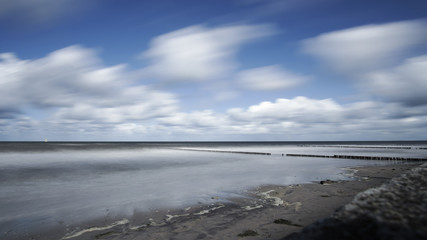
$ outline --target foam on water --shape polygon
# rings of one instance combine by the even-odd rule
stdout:
[[[111,229],[115,227],[120,225],[124,225],[129,223],[129,220],[127,219],[122,219],[122,220],[115,222],[112,224],[107,226],[101,227],[93,227],[76,232],[69,234],[68,234],[61,239],[64,239],[62,240],[75,238],[89,232],[101,231]]]

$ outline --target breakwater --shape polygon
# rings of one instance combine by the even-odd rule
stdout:
[[[271,155],[271,153],[263,152],[258,152],[240,151],[236,151],[222,150],[204,149],[199,149],[181,148],[173,148],[176,150],[194,151],[209,152],[227,153],[241,154],[245,154],[262,155]]]
[[[426,150],[427,148],[421,147],[403,146],[364,146],[346,145],[297,145],[300,147],[319,147],[332,148],[330,147],[337,148],[357,148],[376,149],[415,149]]]
[[[332,158],[351,159],[370,160],[388,160],[407,161],[427,161],[427,158],[418,158],[398,157],[376,156],[365,156],[345,155],[322,155],[302,154],[286,154],[286,156],[293,157],[306,157],[325,158]]]

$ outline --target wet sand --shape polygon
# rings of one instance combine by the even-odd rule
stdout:
[[[371,166],[347,169],[348,174],[353,175],[353,180],[335,182],[324,179],[320,182],[286,186],[264,186],[247,191],[247,197],[231,199],[221,199],[212,195],[212,204],[200,204],[183,209],[161,210],[156,210],[149,213],[136,213],[131,217],[124,218],[116,217],[115,221],[108,221],[101,219],[79,224],[79,228],[71,226],[63,226],[47,232],[27,234],[24,239],[125,239],[133,240],[146,239],[282,239],[292,233],[300,231],[303,227],[311,224],[317,220],[328,217],[353,199],[356,194],[372,187],[377,187],[395,177],[421,164]],[[12,235],[6,239],[14,239]]]

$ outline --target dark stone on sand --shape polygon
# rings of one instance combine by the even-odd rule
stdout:
[[[324,185],[325,184],[329,184],[336,183],[336,181],[333,181],[329,179],[325,180],[320,181],[320,184]]]

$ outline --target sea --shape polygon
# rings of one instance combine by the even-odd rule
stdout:
[[[0,142],[0,237],[17,236],[45,228],[57,226],[75,226],[82,221],[110,216],[122,216],[131,215],[137,212],[149,212],[157,209],[182,208],[202,203],[210,203],[213,198],[225,200],[244,196],[248,189],[264,185],[284,185],[308,183],[326,179],[337,180],[347,180],[353,177],[348,172],[348,167],[388,164],[407,164],[405,160],[365,160],[359,159],[287,156],[287,154],[322,155],[340,155],[412,158],[427,158],[427,141],[389,141],[385,142]]]

